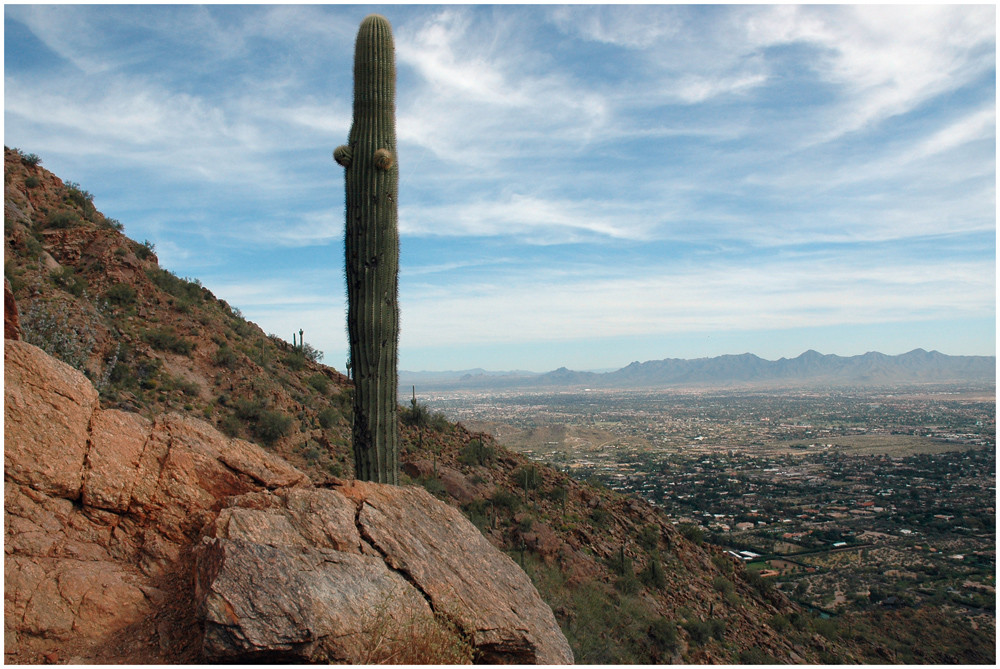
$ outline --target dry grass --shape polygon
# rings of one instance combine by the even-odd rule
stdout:
[[[397,612],[394,616],[391,611],[399,611],[401,607],[393,606],[394,598],[388,598],[363,622],[360,638],[358,664],[452,665],[473,663],[474,649],[464,633],[444,615],[424,612],[408,613],[400,617]]]

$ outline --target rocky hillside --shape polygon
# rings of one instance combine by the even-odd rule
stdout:
[[[127,239],[120,223],[95,211],[90,193],[43,170],[36,157],[5,148],[5,273],[18,306],[22,337],[85,374],[96,390],[95,403],[135,422],[171,414],[204,421],[228,437],[249,440],[309,478],[314,486],[342,488],[352,476],[349,434],[350,380],[320,363],[312,350],[302,351],[262,331],[196,281],[179,278],[158,265],[153,245]],[[898,652],[877,637],[855,640],[833,625],[804,612],[714,547],[703,543],[696,528],[674,526],[648,504],[581,482],[498,447],[489,436],[471,433],[416,405],[402,411],[404,483],[416,484],[463,513],[492,545],[506,553],[523,568],[553,612],[578,662],[791,663],[896,661]],[[156,661],[190,661],[197,656],[195,640],[170,638]],[[151,661],[153,657],[123,649],[117,657],[102,657],[104,661]],[[18,656],[11,661],[65,661],[66,655]],[[179,585],[177,598],[192,595]]]

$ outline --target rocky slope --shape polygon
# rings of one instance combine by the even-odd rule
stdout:
[[[348,482],[329,488],[314,487],[302,472],[249,442],[224,436],[202,421],[171,414],[150,421],[137,414],[100,408],[96,391],[83,375],[32,346],[9,338],[5,343],[5,659],[18,663],[43,661],[92,662],[276,661],[368,663],[382,639],[400,639],[422,618],[435,626],[438,656],[408,659],[563,664],[573,662],[571,651],[552,614],[522,570],[488,542],[461,514],[419,488]],[[412,641],[426,640],[431,632],[424,631]]]
[[[284,550],[287,580],[301,593],[321,593],[331,580],[308,565],[362,572],[373,558],[390,567],[384,585],[413,560],[407,550],[363,527],[361,508],[381,509],[363,486],[352,486],[348,434],[349,380],[251,324],[197,282],[180,279],[159,267],[151,247],[125,238],[118,223],[94,210],[88,193],[42,169],[30,155],[5,150],[5,272],[19,307],[22,336],[80,372],[68,396],[97,418],[70,430],[77,446],[64,450],[28,445],[24,462],[5,462],[8,563],[7,579],[22,579],[5,605],[10,607],[9,661],[189,662],[201,657],[203,629],[210,657],[226,658],[224,645],[245,650],[262,638],[285,639],[282,658],[320,652],[330,659],[358,659],[315,642],[335,635],[337,611],[305,616],[290,603],[212,598],[245,574],[223,568],[275,559],[269,550]],[[697,535],[693,528],[676,528],[648,504],[573,479],[498,447],[491,439],[430,415],[418,405],[402,411],[404,482],[416,483],[452,509],[440,522],[456,525],[460,510],[489,545],[504,552],[526,572],[551,610],[578,663],[694,663],[851,661],[880,655],[877,642],[862,655]],[[461,567],[488,573],[494,566],[447,562],[417,590],[437,616],[406,624],[436,639],[433,652],[456,648],[454,630],[486,660],[502,652],[527,661],[526,641],[515,634],[490,640],[486,627],[458,601],[436,601],[435,595],[471,578]],[[143,612],[118,644],[90,625],[90,611],[105,608],[78,554],[120,564],[106,587],[132,593],[114,597]],[[354,526],[363,541],[345,549],[291,510],[305,508],[296,487],[312,490],[308,508],[355,508]],[[258,629],[239,612],[269,605],[288,626]],[[372,631],[400,620],[387,600],[363,626]],[[44,628],[31,621],[46,596],[45,610],[64,610],[61,627]],[[94,430],[114,436],[114,458],[92,448]],[[53,409],[52,420],[24,430],[25,443],[60,425]],[[9,426],[20,420],[15,396],[4,393]],[[211,578],[194,583],[188,575],[199,561]],[[447,549],[447,542],[416,537],[425,550]],[[534,651],[543,662],[563,651]],[[327,490],[351,502],[331,502]],[[145,466],[156,476],[137,476]]]

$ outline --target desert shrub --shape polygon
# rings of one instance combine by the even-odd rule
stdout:
[[[162,328],[160,329],[147,331],[143,336],[144,340],[157,350],[172,352],[184,355],[190,355],[194,347],[194,343],[177,335],[177,333],[171,328]]]
[[[83,372],[95,344],[95,332],[87,323],[72,319],[68,306],[62,303],[35,301],[20,315],[23,340],[37,346],[49,354]]]
[[[468,465],[476,465],[487,466],[493,463],[496,458],[496,450],[491,446],[485,443],[483,439],[479,438],[474,438],[465,446],[460,451],[458,458],[461,463]]]
[[[74,212],[62,209],[49,211],[44,222],[44,227],[54,229],[65,229],[79,226],[82,222],[78,214]]]
[[[198,280],[191,280],[179,278],[170,271],[158,268],[151,268],[146,272],[152,283],[165,292],[178,299],[183,304],[189,305],[201,302],[205,296],[205,290]]]
[[[688,523],[683,523],[678,525],[678,529],[682,536],[697,545],[701,545],[704,539],[703,531],[698,526]]]
[[[89,219],[93,214],[94,210],[93,199],[93,195],[84,189],[77,183],[70,181],[64,182],[65,192],[64,200],[84,210],[85,216]]]
[[[595,525],[599,527],[603,527],[607,526],[611,519],[611,515],[606,509],[599,507],[593,510],[590,514],[590,518]]]
[[[110,218],[104,218],[104,224],[109,228],[115,230],[119,232],[124,232],[124,226],[118,219]]]
[[[836,621],[832,619],[816,617],[812,621],[811,626],[814,631],[820,634],[829,640],[836,640],[839,636],[839,629]]]
[[[666,584],[666,575],[658,556],[651,555],[642,571],[640,572],[639,577],[640,581],[648,588],[653,589],[658,589],[663,588]]]
[[[218,366],[234,369],[237,366],[238,358],[237,354],[226,344],[222,344],[217,349],[213,357],[213,363]]]
[[[726,554],[717,554],[712,555],[711,562],[724,574],[731,575],[734,570],[734,563],[731,557]]]
[[[18,151],[21,161],[24,165],[34,167],[40,165],[42,161],[39,156],[33,153],[29,153],[25,154]]]
[[[85,279],[77,275],[74,269],[68,266],[64,266],[52,271],[49,276],[53,283],[57,286],[76,297],[80,297],[86,290],[88,286]]]
[[[665,618],[657,618],[649,625],[648,636],[655,649],[661,653],[671,653],[678,647],[678,640],[676,624],[672,621]]]
[[[784,632],[790,626],[789,620],[787,617],[781,614],[775,614],[768,619],[768,624],[778,632]]]
[[[293,371],[300,371],[305,366],[306,358],[300,351],[294,351],[284,356],[283,361],[286,366]]]
[[[444,484],[438,477],[432,475],[425,477],[419,477],[416,482],[427,490],[431,494],[435,496],[441,496],[445,494],[446,490]]]
[[[135,288],[128,284],[122,283],[116,283],[109,288],[105,293],[105,298],[112,304],[120,307],[124,307],[134,303],[137,295]]]
[[[761,595],[769,595],[774,589],[773,583],[769,580],[760,576],[760,574],[756,571],[747,571],[745,574],[745,578],[748,584]]]
[[[516,470],[510,477],[511,482],[516,486],[526,491],[536,489],[541,485],[542,479],[540,471],[538,467],[534,465],[525,465]]]
[[[197,397],[200,393],[200,388],[197,383],[191,382],[179,377],[175,377],[167,374],[161,374],[161,383],[160,385],[163,390],[170,391],[176,390],[189,397]]]
[[[734,591],[734,584],[729,580],[722,576],[717,576],[713,578],[712,583],[713,587],[718,591],[724,594]]]
[[[463,512],[470,521],[481,531],[485,529],[489,523],[489,501],[482,498],[476,498],[462,506]]]
[[[327,429],[336,424],[339,420],[342,414],[337,408],[330,406],[332,407],[327,407],[320,411],[318,415],[318,419],[321,427]]]
[[[411,406],[403,409],[399,412],[401,421],[406,425],[417,427],[425,427],[430,424],[431,419],[431,415],[429,410],[426,406],[415,401],[411,401]]]
[[[738,655],[739,664],[747,664],[756,665],[765,664],[769,665],[778,664],[777,660],[758,647],[753,647],[740,651]]]
[[[630,567],[628,572],[617,578],[614,585],[617,591],[625,595],[631,595],[637,593],[641,586],[640,582],[632,572]]]
[[[725,622],[717,618],[710,618],[706,621],[702,621],[695,619],[688,620],[682,625],[688,633],[691,640],[695,645],[702,645],[709,641],[713,637],[721,641],[724,637],[726,627]]]
[[[305,342],[300,348],[302,355],[308,360],[315,363],[319,363],[324,357],[324,353]]]
[[[289,432],[292,424],[292,418],[279,411],[266,409],[261,411],[252,429],[254,435],[266,444],[272,444]]]
[[[325,375],[321,373],[316,373],[309,377],[307,380],[308,385],[321,394],[325,394],[328,392],[330,384],[329,378]]]
[[[637,538],[639,545],[648,551],[652,551],[656,549],[658,545],[660,536],[660,530],[656,525],[648,524],[642,527]]]
[[[497,489],[492,495],[490,500],[495,509],[505,511],[509,513],[515,512],[521,506],[521,501],[519,497],[508,491],[503,489]]]
[[[148,259],[155,251],[155,244],[145,239],[142,243],[136,243],[134,250],[137,257],[142,260]]]
[[[240,435],[244,424],[238,417],[232,414],[226,414],[219,420],[218,427],[220,431],[230,437],[236,437]]]
[[[40,180],[34,176],[30,176],[25,179],[25,184],[27,188],[37,188],[40,184]]]
[[[320,460],[323,454],[323,452],[318,443],[308,439],[302,447],[302,453],[307,462],[314,464]]]
[[[451,425],[447,418],[443,413],[436,412],[431,416],[430,423],[430,427],[437,432],[449,432],[451,428]]]
[[[243,421],[254,422],[258,420],[265,408],[263,401],[259,398],[239,398],[233,404],[234,411],[236,416]]]
[[[649,634],[651,626],[660,617],[638,596],[610,592],[607,586],[599,582],[589,581],[581,584],[571,591],[569,599],[562,607],[573,612],[563,627],[574,654],[576,662],[582,664],[651,664],[662,656],[662,652],[656,650],[655,645]]]

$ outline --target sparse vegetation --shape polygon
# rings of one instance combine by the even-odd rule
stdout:
[[[186,355],[190,355],[194,348],[194,343],[180,336],[170,327],[146,331],[144,338],[154,349]]]

